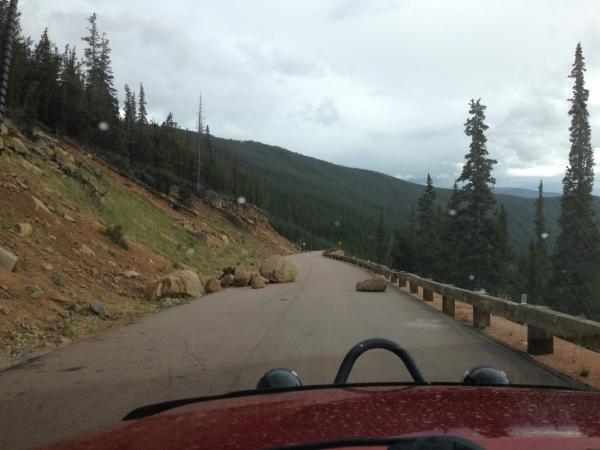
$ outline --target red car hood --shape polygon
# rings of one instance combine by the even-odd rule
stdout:
[[[199,402],[136,421],[127,422],[114,430],[44,447],[50,449],[213,449],[250,449],[347,439],[431,435],[448,435],[462,437],[489,449],[579,449],[600,448],[600,393],[546,389],[537,389],[452,386],[405,386],[383,387],[364,387],[331,388],[246,396]]]

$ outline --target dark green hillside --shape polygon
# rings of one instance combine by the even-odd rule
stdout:
[[[228,152],[238,157],[242,167],[263,177],[268,195],[265,207],[275,227],[292,241],[306,241],[309,248],[322,248],[342,241],[347,249],[358,255],[373,257],[375,251],[374,236],[376,231],[379,206],[385,207],[386,230],[391,231],[407,224],[410,208],[422,193],[423,186],[371,171],[340,166],[286,150],[282,148],[251,141],[243,141],[215,138],[214,143],[218,153]],[[507,208],[510,221],[510,232],[513,243],[524,250],[533,236],[534,200],[507,195],[497,195],[498,202]],[[546,198],[546,214],[550,236],[550,245],[554,240],[560,202],[560,198]],[[449,189],[438,189],[438,200],[444,207],[450,194]],[[595,198],[596,209],[600,212],[600,200]]]

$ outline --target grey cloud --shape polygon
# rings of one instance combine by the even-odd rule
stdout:
[[[510,175],[509,169],[566,164],[568,149],[568,98],[573,80],[567,79],[576,43],[581,40],[588,65],[586,80],[591,93],[589,106],[593,145],[600,143],[600,1],[581,0],[575,9],[566,2],[551,0],[488,0],[455,0],[451,2],[428,0],[307,0],[300,2],[225,0],[217,3],[206,0],[151,1],[35,0],[21,2],[23,31],[37,40],[45,25],[60,48],[70,42],[82,50],[87,16],[96,10],[101,29],[106,31],[112,45],[116,89],[122,94],[124,83],[137,87],[141,80],[147,92],[149,112],[160,122],[170,110],[182,126],[194,128],[198,94],[202,91],[207,120],[215,134],[233,138],[258,140],[338,163],[396,174],[410,174],[422,181],[429,171],[440,185],[450,186],[469,145],[463,131],[470,97],[480,97],[488,107],[488,146],[491,156],[499,160],[495,175],[499,186],[535,187],[536,181]]]

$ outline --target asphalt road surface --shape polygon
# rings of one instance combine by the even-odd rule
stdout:
[[[409,350],[428,381],[459,381],[467,369],[475,365],[490,364],[504,369],[515,383],[564,385],[567,381],[473,329],[440,313],[396,288],[388,288],[385,293],[359,293],[354,290],[355,281],[369,277],[362,269],[326,258],[315,252],[290,257],[300,270],[296,282],[269,286],[265,289],[231,288],[190,303],[169,309],[132,324],[105,332],[94,337],[58,350],[20,366],[0,373],[0,449],[30,448],[39,444],[118,423],[125,414],[137,406],[184,397],[216,394],[254,387],[261,375],[270,368],[285,367],[296,369],[305,385],[331,383],[345,353],[360,340],[372,337],[382,337],[394,340]],[[408,375],[396,356],[376,350],[361,356],[349,381],[409,381]]]

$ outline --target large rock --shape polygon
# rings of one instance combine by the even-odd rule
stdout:
[[[206,293],[213,293],[218,292],[222,290],[221,283],[220,281],[215,278],[212,278],[207,281],[205,285],[205,289]]]
[[[247,272],[241,269],[237,268],[236,269],[234,274],[233,283],[235,286],[240,287],[248,286],[251,278],[251,275]]]
[[[11,252],[1,247],[0,248],[0,266],[10,272],[14,270],[16,264],[19,258]]]
[[[253,289],[260,289],[265,287],[266,285],[263,279],[260,275],[253,275],[251,279],[250,283]]]
[[[204,293],[204,286],[201,279],[197,273],[191,270],[178,270],[158,279],[148,283],[145,289],[145,297],[149,300],[154,301],[166,297],[201,297]]]
[[[32,195],[32,199],[34,203],[35,212],[41,210],[49,214],[51,214],[50,210],[44,202],[33,196]]]
[[[33,230],[31,224],[27,223],[20,223],[16,224],[15,229],[18,234],[23,237],[29,236],[32,232]]]
[[[344,250],[340,249],[336,249],[338,250],[335,250],[330,253],[331,255],[340,256],[345,256],[345,254]]]
[[[223,275],[220,281],[221,287],[226,288],[232,285],[234,278],[233,274],[227,274]]]
[[[263,261],[259,268],[260,274],[266,278],[271,282],[275,283],[288,282],[294,281],[297,275],[297,269],[295,265],[280,256],[273,256]]]
[[[377,277],[357,282],[356,287],[356,291],[373,292],[380,292],[385,291],[387,286],[387,282],[382,278]]]
[[[15,137],[11,137],[8,141],[8,146],[14,150],[17,153],[23,156],[28,155],[29,153],[29,149],[25,145],[19,138]]]
[[[110,314],[106,307],[99,301],[97,300],[92,300],[89,305],[91,311],[98,315],[107,317],[111,315]]]

